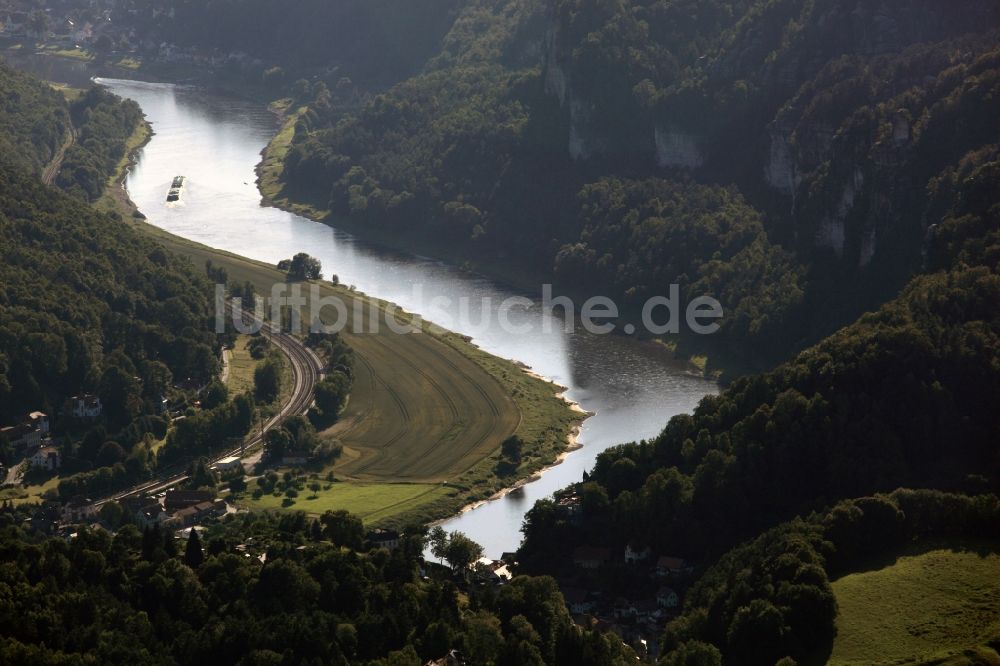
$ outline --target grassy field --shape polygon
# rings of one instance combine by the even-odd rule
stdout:
[[[254,372],[260,361],[252,357],[247,347],[250,340],[250,336],[240,336],[230,353],[229,368],[229,374],[227,380],[227,385],[230,395],[236,395],[248,391],[254,391]]]
[[[321,514],[328,510],[346,510],[362,518],[366,524],[383,523],[406,514],[431,502],[450,497],[458,491],[441,485],[425,484],[383,483],[379,484],[339,482],[331,485],[330,490],[321,490],[314,498],[311,491],[301,493],[291,506],[284,506],[284,496],[265,495],[258,499],[248,498],[240,503],[248,508],[263,510],[299,510],[314,514]]]
[[[877,570],[851,574],[834,582],[833,587],[839,607],[836,636],[830,664],[965,663],[1000,663],[997,653],[984,644],[1000,639],[1000,543],[990,547],[971,547],[967,549],[936,549],[906,554],[890,566]]]
[[[39,53],[50,56],[64,58],[89,62],[94,60],[94,54],[84,49],[76,47],[68,48],[58,45],[45,45],[38,49]]]
[[[7,501],[11,501],[15,504],[36,503],[43,501],[43,496],[47,491],[56,489],[60,480],[60,476],[54,475],[42,483],[25,486],[19,486],[7,488],[0,490],[0,502]]]

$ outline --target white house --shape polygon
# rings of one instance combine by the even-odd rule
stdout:
[[[29,450],[34,448],[40,446],[42,434],[39,429],[30,423],[24,423],[13,426],[11,426],[0,429],[0,433],[5,437],[10,445],[14,450],[19,452]]]
[[[650,557],[651,551],[649,547],[638,547],[630,544],[625,547],[624,559],[626,563],[634,563],[646,560]]]
[[[72,413],[76,418],[85,419],[94,419],[99,417],[102,412],[102,405],[99,397],[89,394],[79,396],[70,397],[70,408]]]
[[[61,465],[61,454],[57,448],[50,446],[46,446],[38,449],[32,456],[30,460],[31,467],[35,469],[44,469],[50,471],[56,471]]]
[[[241,465],[241,458],[238,456],[230,456],[217,461],[213,467],[216,471],[223,472],[239,468]]]
[[[674,609],[680,606],[680,598],[676,591],[669,587],[665,586],[659,589],[656,600],[658,605],[662,608],[669,609]]]
[[[142,496],[124,498],[118,502],[125,513],[136,521],[141,528],[145,529],[157,524],[165,524],[171,517],[156,498]]]
[[[29,413],[28,420],[35,428],[37,428],[42,435],[47,435],[50,431],[50,425],[48,415],[39,411]]]
[[[586,591],[579,588],[565,588],[562,592],[565,601],[571,613],[575,615],[582,615],[590,613],[593,609],[594,605]]]
[[[96,516],[99,511],[99,507],[89,499],[81,497],[74,497],[64,505],[62,513],[63,522],[68,523],[77,523],[88,522]]]
[[[684,573],[689,573],[690,569],[687,564],[682,558],[669,556],[660,556],[657,561],[656,566],[656,574],[662,577],[677,576]]]
[[[399,547],[401,539],[400,534],[394,530],[386,529],[376,529],[366,534],[366,539],[369,545],[373,548],[384,548],[391,551]]]

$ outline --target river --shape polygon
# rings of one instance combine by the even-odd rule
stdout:
[[[99,82],[113,92],[139,102],[155,132],[125,183],[129,194],[151,223],[172,233],[213,247],[272,263],[304,250],[320,259],[327,274],[336,273],[343,282],[472,337],[476,344],[495,355],[520,361],[536,372],[567,388],[566,396],[593,414],[582,426],[578,442],[583,446],[533,483],[446,521],[445,529],[462,531],[483,545],[491,557],[518,546],[523,515],[536,501],[581,478],[599,452],[614,444],[656,436],[671,416],[690,411],[702,397],[718,390],[714,383],[689,373],[661,346],[617,335],[594,335],[580,329],[566,333],[560,320],[543,332],[545,318],[553,316],[540,307],[541,288],[531,309],[514,309],[511,323],[532,325],[532,334],[512,334],[495,325],[479,326],[483,309],[493,314],[506,297],[526,295],[432,259],[390,251],[320,223],[263,205],[254,180],[260,153],[276,130],[276,118],[261,105],[191,87],[103,78]],[[165,195],[175,175],[188,177],[182,205],[166,205]],[[458,297],[466,297],[472,305],[467,322],[458,316]],[[453,304],[445,307],[431,303],[432,297],[450,295]]]

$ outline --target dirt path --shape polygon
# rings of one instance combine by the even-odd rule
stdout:
[[[232,350],[228,349],[224,349],[222,353],[223,367],[220,376],[220,382],[228,386],[231,369]]]
[[[65,140],[63,144],[50,162],[44,169],[42,175],[43,182],[48,185],[52,185],[61,168],[67,150],[75,143],[76,137],[76,133],[74,128],[70,127]]]

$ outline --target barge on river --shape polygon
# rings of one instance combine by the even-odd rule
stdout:
[[[178,176],[173,179],[172,184],[167,196],[167,202],[176,202],[180,200],[185,181],[185,176]]]

